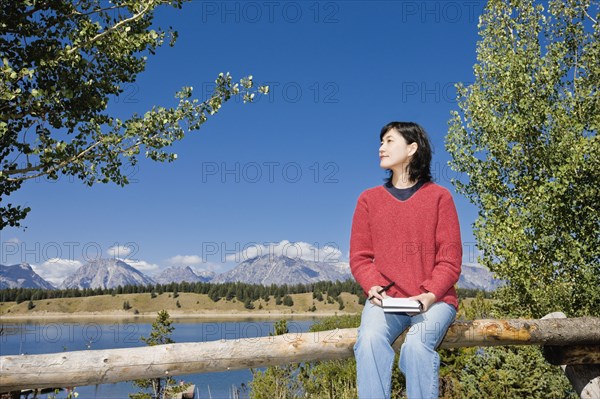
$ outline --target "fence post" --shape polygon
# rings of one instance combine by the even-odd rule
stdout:
[[[561,365],[561,367],[566,376],[581,399],[600,399],[600,364],[579,364],[577,365]],[[541,318],[543,319],[566,318],[565,314],[561,312],[553,312]],[[543,346],[545,359],[550,361],[551,353],[554,347],[550,346]]]

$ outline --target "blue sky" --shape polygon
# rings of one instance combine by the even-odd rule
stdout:
[[[111,184],[88,187],[64,176],[56,182],[29,181],[10,200],[33,208],[22,229],[7,228],[1,232],[0,264],[30,263],[44,276],[56,283],[78,266],[97,256],[127,258],[137,267],[151,275],[168,266],[190,265],[196,270],[224,271],[258,251],[266,251],[270,243],[279,243],[271,249],[305,257],[347,260],[351,220],[358,195],[365,189],[382,183],[386,173],[378,167],[378,134],[382,126],[392,120],[415,121],[427,129],[435,150],[432,167],[437,182],[454,192],[462,229],[466,262],[474,262],[476,251],[471,228],[478,211],[455,191],[449,179],[459,176],[446,165],[450,157],[443,147],[451,110],[456,110],[454,83],[472,82],[476,53],[478,15],[482,13],[485,1],[285,1],[249,2],[192,1],[179,10],[162,7],[156,14],[156,25],[175,28],[180,34],[174,49],[165,45],[150,59],[146,70],[110,107],[122,117],[149,109],[153,105],[175,105],[173,94],[183,86],[194,86],[195,97],[206,98],[219,72],[230,72],[236,80],[251,73],[256,83],[269,84],[271,92],[249,105],[234,100],[173,148],[179,159],[170,165],[143,160],[127,171],[133,183],[123,188]]]

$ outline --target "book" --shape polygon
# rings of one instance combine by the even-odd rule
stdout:
[[[419,301],[413,300],[406,298],[399,298],[387,297],[382,299],[382,305],[384,312],[397,312],[414,313],[418,313],[422,312],[422,305]]]

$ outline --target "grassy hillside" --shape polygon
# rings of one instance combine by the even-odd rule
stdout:
[[[317,315],[321,313],[359,313],[363,306],[358,304],[358,296],[347,293],[340,294],[344,304],[344,309],[340,311],[338,302],[328,303],[326,295],[323,301],[313,300],[312,293],[292,294],[293,306],[276,305],[273,296],[266,302],[262,299],[253,302],[254,309],[246,309],[243,303],[234,299],[228,302],[224,298],[214,303],[206,294],[186,293],[181,293],[175,298],[172,293],[166,292],[153,298],[150,293],[107,295],[73,298],[48,299],[32,301],[34,307],[30,309],[29,301],[25,301],[19,304],[12,302],[0,302],[0,316],[42,316],[46,314],[53,314],[104,313],[118,315],[154,315],[158,310],[165,309],[173,315],[195,314],[199,315],[210,314],[241,314],[250,316],[254,314],[308,313]],[[124,302],[128,302],[130,309],[124,310]],[[314,303],[315,310],[311,311]]]

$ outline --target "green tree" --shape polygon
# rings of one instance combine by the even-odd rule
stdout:
[[[187,387],[186,385],[177,385],[175,380],[171,376],[164,378],[142,379],[133,381],[134,385],[142,389],[146,390],[150,389],[152,393],[142,392],[128,395],[133,399],[165,399],[168,393],[176,393],[184,391]],[[141,337],[141,340],[149,346],[161,345],[174,343],[171,336],[174,329],[169,313],[165,310],[158,311],[156,320],[153,322],[151,331],[148,337]]]
[[[544,359],[538,347],[515,347],[486,348],[466,347],[439,350],[442,365],[440,369],[440,396],[446,398],[476,398],[541,397],[545,394],[549,398],[570,398],[573,393],[571,385],[559,367],[549,365]],[[492,301],[484,298],[485,292],[479,291],[475,299],[460,301],[457,319],[480,319],[501,317]]]
[[[28,295],[24,293],[19,293],[16,297],[15,303],[19,304],[23,302],[28,299],[29,299]]]
[[[221,298],[220,293],[219,295],[218,289],[214,284],[210,289],[208,293],[208,297],[214,302],[218,302]]]
[[[504,311],[510,315],[539,317],[551,311],[561,310],[570,315],[600,315],[600,206],[600,141],[597,134],[600,123],[600,44],[599,3],[582,0],[553,0],[543,4],[532,0],[490,0],[480,20],[480,40],[478,44],[474,83],[468,86],[458,85],[458,104],[461,110],[453,112],[446,146],[453,158],[451,165],[454,170],[465,174],[468,179],[455,179],[456,189],[479,207],[479,215],[474,225],[474,233],[482,255],[479,261],[507,283],[499,292]]]
[[[33,300],[38,300],[45,299],[45,294],[44,290],[38,289],[35,289],[31,298]]]
[[[230,301],[237,296],[236,295],[235,289],[232,285],[228,290],[226,295],[225,297],[226,301]]]
[[[520,347],[492,347],[478,349],[461,371],[461,398],[554,398],[558,399],[569,398],[577,398],[570,384],[560,368],[551,366],[545,362],[539,347],[527,346]]]
[[[314,292],[313,293],[313,299],[315,299],[320,302],[324,301],[322,293],[320,291],[316,291]]]
[[[255,306],[251,300],[250,298],[246,298],[244,302],[244,306],[246,309],[250,309],[250,310],[255,308]]]
[[[288,306],[290,307],[294,305],[294,303],[293,298],[289,295],[285,295],[283,299],[283,304],[284,306]]]
[[[176,94],[176,105],[171,107],[156,106],[141,115],[135,114],[126,119],[117,118],[107,111],[110,101],[118,98],[146,67],[147,58],[168,39],[170,45],[174,44],[178,32],[153,27],[154,12],[158,6],[164,5],[181,8],[185,0],[116,0],[109,2],[98,0],[24,0],[2,2],[0,14],[0,100],[0,200],[21,188],[25,181],[42,177],[58,179],[59,175],[73,176],[88,185],[113,182],[122,186],[128,184],[128,171],[137,162],[139,154],[156,161],[173,161],[177,155],[166,150],[172,143],[183,138],[187,131],[196,130],[227,101],[233,96],[241,96],[245,102],[252,101],[255,91],[251,75],[235,83],[229,74],[217,76],[214,92],[207,100],[201,102],[192,98],[192,87],[185,87]],[[19,225],[31,209],[17,204],[0,204],[0,228]],[[267,87],[259,87],[258,92],[266,93]]]
[[[296,363],[283,366],[272,366],[265,369],[264,371],[252,370],[253,376],[253,380],[250,385],[251,386],[250,399],[292,399],[298,397],[300,386],[296,377],[298,365]],[[274,332],[268,334],[271,336],[283,335],[289,332],[286,319],[282,319],[274,324]]]

